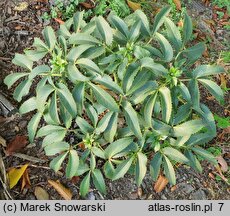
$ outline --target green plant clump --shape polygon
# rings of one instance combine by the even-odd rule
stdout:
[[[134,174],[138,187],[142,182],[148,167],[155,181],[162,171],[172,185],[176,183],[174,165],[179,163],[189,165],[200,173],[203,169],[197,158],[198,155],[215,164],[217,163],[215,157],[200,146],[206,143],[216,136],[216,128],[214,118],[208,107],[200,101],[199,84],[203,85],[219,101],[223,101],[223,93],[220,87],[209,78],[213,75],[225,72],[222,67],[214,65],[201,65],[195,68],[194,64],[201,56],[205,48],[203,42],[188,48],[187,43],[190,39],[192,34],[192,23],[190,17],[185,13],[182,35],[175,24],[168,18],[170,7],[165,7],[156,16],[153,24],[150,24],[146,16],[142,11],[138,10],[124,20],[111,13],[107,21],[101,16],[95,17],[87,24],[83,19],[83,12],[78,12],[55,32],[51,27],[46,27],[43,32],[44,40],[35,37],[32,48],[25,50],[23,54],[16,54],[13,60],[14,64],[23,68],[22,72],[12,73],[5,78],[5,84],[10,88],[16,81],[21,80],[14,92],[13,96],[15,100],[20,101],[28,94],[35,77],[39,77],[40,81],[36,85],[36,93],[23,102],[20,108],[20,114],[36,111],[28,125],[29,141],[33,142],[34,138],[44,137],[42,142],[46,155],[54,157],[49,165],[57,172],[62,166],[66,167],[66,175],[69,179],[75,176],[83,176],[79,191],[83,197],[87,194],[91,181],[101,193],[106,193],[104,177],[114,180],[121,178],[128,172]],[[40,63],[45,56],[50,59],[48,63]],[[40,121],[47,123],[39,129]]]

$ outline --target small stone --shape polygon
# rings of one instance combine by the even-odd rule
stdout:
[[[163,200],[167,200],[167,198],[163,193],[161,196],[162,201]]]
[[[26,128],[27,124],[27,121],[23,120],[24,121],[20,121],[18,125],[20,129],[22,129]]]
[[[181,183],[179,186],[181,190],[182,191],[187,194],[188,194],[195,190],[190,184],[185,183]]]
[[[199,189],[198,190],[191,194],[191,199],[194,200],[206,200],[207,199],[206,196],[205,192],[203,190]]]
[[[87,200],[96,200],[96,198],[93,191],[92,191],[88,193]]]

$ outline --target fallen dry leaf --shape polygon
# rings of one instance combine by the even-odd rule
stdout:
[[[18,135],[7,145],[6,151],[7,155],[11,155],[11,154],[20,150],[26,146],[28,142],[28,141],[27,137],[23,135],[22,136]]]
[[[21,191],[25,188],[29,188],[31,185],[30,179],[28,173],[28,169],[26,169],[22,176],[22,180]]]
[[[0,135],[0,144],[4,147],[6,147],[6,140],[2,137]]]
[[[181,4],[180,0],[173,0],[174,4],[176,5],[176,9],[179,10],[181,10]]]
[[[171,192],[173,192],[178,188],[177,185],[175,185],[171,187]]]
[[[71,200],[72,196],[72,194],[70,190],[65,187],[58,181],[56,181],[56,182],[52,180],[48,180],[48,183],[55,188],[60,195],[66,200]]]
[[[221,87],[224,88],[228,87],[227,86],[227,82],[224,74],[220,74]]]
[[[217,157],[217,160],[220,165],[221,169],[223,172],[227,172],[228,170],[228,165],[224,158],[220,155],[220,156]]]
[[[35,188],[35,192],[34,193],[38,201],[39,200],[49,200],[49,196],[48,192],[41,187],[40,186],[36,186]]]
[[[215,180],[215,177],[213,173],[211,171],[208,175],[211,179]]]
[[[137,3],[127,0],[127,3],[130,8],[134,11],[140,9],[141,9],[141,4],[139,3]]]
[[[161,175],[160,175],[157,180],[154,186],[154,190],[158,193],[159,193],[165,188],[168,183],[168,179]]]
[[[87,3],[84,2],[79,4],[81,5],[87,9],[91,9],[95,7],[94,5]]]
[[[54,18],[54,20],[60,24],[64,24],[65,22],[59,18]]]
[[[143,191],[141,187],[138,187],[137,192],[137,194],[139,198],[142,197],[143,193]]]
[[[29,164],[26,164],[24,165],[20,168],[11,168],[8,173],[8,176],[10,185],[10,189],[11,189],[16,185],[23,175]]]

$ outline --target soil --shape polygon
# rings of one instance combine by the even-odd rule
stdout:
[[[164,200],[169,199],[213,199],[226,200],[230,199],[230,189],[228,184],[222,180],[217,181],[214,176],[217,172],[216,168],[212,165],[206,162],[202,162],[204,169],[203,173],[196,173],[191,168],[184,166],[179,166],[176,172],[177,178],[177,184],[173,188],[169,185],[160,193],[156,193],[153,188],[154,184],[148,172],[140,188],[137,188],[133,176],[127,174],[124,178],[113,182],[106,181],[108,192],[106,196],[101,195],[98,191],[92,188],[87,197],[89,200],[100,199],[132,199],[160,199]],[[44,22],[40,17],[43,12],[48,10],[47,5],[42,0],[36,1],[27,1],[29,6],[25,10],[21,11],[13,10],[20,0],[14,1],[4,0],[0,2],[0,44],[0,93],[4,96],[12,103],[15,108],[18,108],[20,104],[16,103],[12,98],[12,93],[13,89],[8,90],[3,83],[3,78],[13,71],[19,71],[16,67],[12,65],[11,60],[16,52],[22,52],[24,48],[29,47],[32,43],[33,37],[40,37],[42,29],[47,25],[50,24],[56,28],[58,24],[53,21],[49,22]],[[15,167],[29,162],[29,173],[31,186],[22,190],[19,185],[9,191],[13,199],[36,199],[34,192],[35,186],[42,186],[48,193],[51,200],[64,199],[47,182],[49,179],[58,180],[64,185],[71,190],[74,199],[82,199],[79,195],[79,179],[75,179],[71,181],[65,178],[63,170],[56,173],[49,168],[49,164],[50,158],[46,157],[42,148],[40,140],[36,140],[34,144],[27,145],[19,154],[5,155],[4,147],[0,144],[0,158],[2,154],[6,170],[11,167]],[[229,71],[229,66],[218,60],[220,51],[229,49],[226,45],[230,38],[230,33],[217,24],[212,29],[206,20],[212,20],[213,11],[211,6],[205,5],[200,1],[193,1],[186,4],[190,14],[196,22],[196,30],[201,36],[205,35],[211,38],[206,55],[201,61],[213,63],[217,61]],[[8,144],[17,135],[27,135],[26,126],[31,117],[31,114],[20,116],[17,113],[10,116],[0,116],[0,136],[4,138]],[[230,164],[230,150],[228,134],[223,135],[223,130],[218,128],[218,136],[209,143],[209,146],[219,146],[222,150],[222,155],[226,162]],[[229,116],[229,104],[221,105],[210,97],[204,90],[202,94],[202,101],[210,107],[211,111],[223,117]],[[226,98],[227,104],[230,100],[230,97],[227,93]],[[216,81],[220,83],[220,77],[216,76]],[[25,155],[26,159],[22,158]]]

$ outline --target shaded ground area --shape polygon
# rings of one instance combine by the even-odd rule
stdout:
[[[210,163],[203,162],[204,172],[200,175],[184,165],[177,168],[177,185],[173,187],[168,186],[160,193],[156,193],[153,189],[153,182],[149,174],[145,178],[140,189],[136,187],[134,178],[127,174],[124,178],[113,182],[107,181],[108,194],[104,197],[97,191],[93,189],[89,194],[87,199],[230,199],[230,189],[228,184],[222,180],[217,181],[215,177],[217,171]],[[32,41],[35,36],[40,36],[44,26],[48,24],[43,22],[40,17],[43,11],[47,10],[46,5],[39,1],[31,1],[28,8],[23,11],[14,10],[15,6],[11,1],[4,0],[0,4],[0,8],[4,8],[0,11],[0,93],[6,97],[15,107],[19,107],[19,104],[12,100],[12,89],[9,91],[3,83],[3,78],[11,72],[18,70],[10,63],[13,57],[15,52],[22,52],[23,49],[31,45]],[[72,191],[73,195],[73,199],[79,199],[79,179],[75,179],[71,181],[65,179],[63,170],[55,174],[49,167],[49,158],[44,155],[40,140],[36,140],[36,144],[29,144],[21,153],[10,156],[5,156],[4,149],[0,144],[0,150],[6,169],[17,166],[29,162],[29,173],[31,184],[31,188],[26,188],[21,191],[20,186],[16,186],[10,191],[11,195],[14,199],[36,199],[34,192],[35,186],[42,186],[48,193],[51,199],[61,199],[62,197],[48,184],[47,179],[58,180],[64,185]],[[205,6],[201,1],[192,1],[192,3],[188,3],[189,14],[194,18],[198,40],[202,40],[204,36],[210,39],[206,54],[201,62],[224,63],[218,60],[220,51],[229,49],[226,45],[229,41],[230,35],[228,31],[224,30],[222,26],[215,25],[214,32],[213,27],[207,20],[212,20],[212,8]],[[27,135],[26,127],[30,119],[30,115],[22,116],[15,114],[9,117],[0,116],[0,134],[8,143],[17,135]],[[223,130],[218,129],[218,137],[210,142],[210,146],[219,146],[222,150],[222,155],[228,164],[230,164],[230,150],[228,134],[223,134]],[[213,112],[223,117],[229,116],[229,105],[220,105],[204,91],[202,97],[205,102]],[[230,98],[228,93],[226,100],[229,104]],[[58,24],[52,21],[51,24],[57,27]],[[216,77],[216,81],[220,83],[220,77]],[[224,64],[227,71],[230,65]],[[229,86],[229,81],[226,76],[227,84],[225,85]]]

